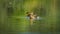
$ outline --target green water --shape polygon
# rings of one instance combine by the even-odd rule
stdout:
[[[54,0],[56,1],[52,0],[28,0],[30,1],[26,0],[0,0],[0,34],[20,34],[17,32],[40,32],[44,34],[45,33],[52,32],[52,34],[56,34],[56,32],[60,32],[60,25],[59,27],[60,21],[60,14],[59,16],[60,12],[60,8],[58,3],[60,2],[59,0]],[[34,24],[31,26],[30,25],[29,19],[28,21],[26,18],[19,18],[21,17],[25,17],[26,16],[26,12],[31,12],[38,13],[36,14],[43,18],[42,20],[36,20]],[[9,13],[7,10],[9,6],[13,7],[12,8],[11,10],[11,7],[9,11],[10,11]],[[8,3],[9,2],[13,3],[10,5],[8,4]],[[11,11],[12,11],[12,12],[11,13]]]

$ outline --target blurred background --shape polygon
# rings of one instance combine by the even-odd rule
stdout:
[[[60,34],[59,31],[60,33],[60,0],[0,0],[0,34]],[[43,18],[42,20],[36,20],[34,24],[33,24],[31,28],[30,24],[29,20],[28,20],[24,17],[26,17],[26,12],[33,12],[37,14],[39,16]]]

